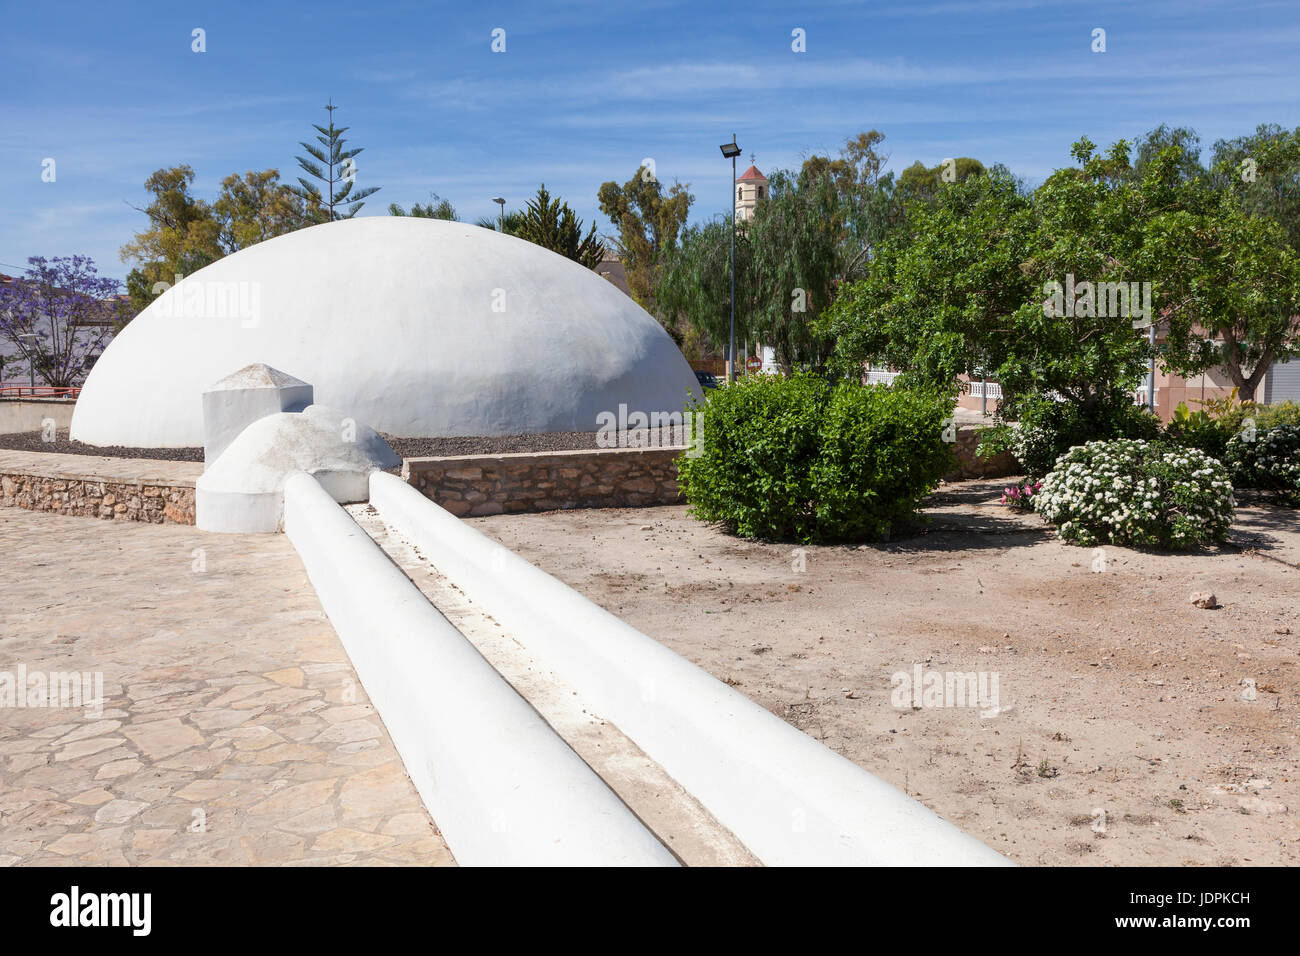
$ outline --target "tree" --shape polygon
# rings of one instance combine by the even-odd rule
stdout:
[[[661,319],[674,341],[681,345],[689,338],[689,330],[693,330],[716,350],[723,350],[729,342],[731,311],[731,277],[730,266],[732,223],[729,216],[716,218],[702,225],[685,227],[680,234],[679,241],[663,255],[657,301],[662,315],[672,318],[668,321]],[[746,230],[736,229],[735,240],[736,335],[740,339],[758,339],[758,328],[750,323],[759,312],[758,287],[752,279],[751,244]]]
[[[242,178],[236,173],[223,178],[221,191],[212,207],[212,214],[218,226],[217,240],[222,254],[228,254],[277,236],[291,232],[310,224],[308,212],[291,187],[280,183],[278,170],[269,169],[259,172],[247,171]]]
[[[747,277],[756,306],[749,322],[764,343],[773,345],[778,363],[788,367],[798,362],[821,366],[829,348],[815,324],[820,313],[829,306],[840,275],[844,248],[846,208],[832,178],[825,175],[798,175],[779,169],[769,179],[769,198],[757,206],[752,220],[744,226],[751,254]]]
[[[509,235],[517,235],[523,221],[524,212],[520,210],[505,211],[501,216],[483,216],[476,220],[475,224],[480,227],[502,232]]]
[[[664,257],[676,243],[679,231],[685,223],[694,198],[687,187],[675,182],[666,192],[650,168],[642,166],[622,187],[614,181],[605,182],[599,189],[598,198],[600,209],[611,221],[617,231],[616,246],[626,272],[628,283],[634,299],[666,325],[672,325],[673,316],[665,316],[655,301]]]
[[[155,171],[144,184],[154,201],[141,210],[149,218],[149,226],[121,248],[122,261],[134,260],[139,264],[128,273],[126,285],[134,311],[139,312],[179,276],[188,275],[235,251],[311,224],[311,216],[292,188],[279,182],[279,172],[274,169],[227,176],[214,204],[194,197],[189,190],[196,175],[190,166],[184,165]]]
[[[909,199],[933,199],[943,185],[956,182],[961,183],[974,176],[985,176],[988,171],[980,161],[969,157],[958,157],[944,162],[932,168],[926,168],[919,160],[903,170],[898,179],[898,189]]]
[[[1177,176],[1181,179],[1197,179],[1205,176],[1207,172],[1199,160],[1201,149],[1199,136],[1193,129],[1182,127],[1170,128],[1164,123],[1139,138],[1135,145],[1132,178],[1138,181],[1145,175],[1148,165],[1158,157],[1162,151],[1172,148],[1177,150],[1175,162]]]
[[[47,385],[70,388],[82,379],[88,359],[102,351],[112,332],[122,327],[130,316],[119,296],[120,282],[99,275],[91,258],[77,255],[69,257],[30,257],[24,277],[0,287],[0,335],[11,341]]]
[[[1184,188],[1178,204],[1152,218],[1147,228],[1147,266],[1160,277],[1161,316],[1169,325],[1165,364],[1182,375],[1195,375],[1214,367],[1223,367],[1243,401],[1252,400],[1272,362],[1300,355],[1300,258],[1288,244],[1284,228],[1273,219],[1249,214],[1231,192]]]
[[[514,235],[560,254],[594,270],[603,258],[604,248],[596,236],[596,225],[592,224],[586,236],[582,236],[582,222],[566,202],[562,202],[559,197],[552,198],[543,183],[534,198],[528,201]]]
[[[349,127],[335,128],[332,114],[337,108],[332,101],[325,106],[329,116],[328,128],[313,124],[319,135],[315,138],[320,146],[303,141],[299,142],[312,159],[297,157],[298,165],[312,177],[325,185],[325,191],[307,179],[298,176],[300,187],[293,187],[295,194],[305,204],[314,222],[325,222],[354,217],[364,205],[363,200],[378,191],[379,187],[369,187],[355,191],[356,166],[354,159],[364,148],[344,149],[346,141],[342,135]]]
[[[432,194],[430,201],[424,205],[417,203],[413,204],[409,213],[396,203],[391,203],[388,208],[390,215],[399,216],[406,216],[454,221],[459,221],[459,217],[450,200],[441,198],[436,194]]]
[[[149,226],[120,249],[122,262],[135,260],[139,265],[127,275],[127,289],[134,309],[140,310],[155,298],[154,287],[160,283],[174,284],[176,275],[187,275],[221,258],[225,253],[221,246],[221,227],[210,204],[191,195],[190,188],[196,175],[188,164],[155,171],[143,184],[154,200],[145,208],[135,207],[149,218]]]
[[[1033,221],[1031,200],[1021,196],[1010,178],[989,176],[943,185],[931,202],[915,199],[906,205],[906,224],[886,238],[869,265],[865,279],[848,285],[821,319],[821,329],[836,340],[833,365],[846,376],[855,376],[866,361],[889,365],[903,372],[901,384],[954,392],[958,374],[971,374],[990,361],[991,346],[1011,335],[1012,318],[1024,304],[1042,300],[1035,293],[1033,280],[1019,268],[1030,256]]]
[[[847,139],[838,159],[815,155],[806,159],[800,172],[801,180],[812,181],[819,177],[829,177],[839,198],[842,233],[836,286],[859,276],[876,248],[886,235],[903,222],[902,194],[895,182],[893,174],[881,172],[889,157],[877,149],[886,137],[874,128]]]
[[[881,172],[886,159],[877,149],[884,135],[872,129],[846,141],[839,158],[809,155],[799,172],[778,169],[771,174],[767,199],[758,205],[751,220],[739,226],[736,238],[737,334],[773,345],[778,362],[788,367],[796,363],[823,364],[829,346],[817,323],[843,281],[868,261],[872,249],[900,218],[894,195],[892,177]],[[678,246],[664,257],[658,307],[664,314],[680,316],[688,328],[698,330],[710,343],[726,344],[730,319],[730,219],[683,231]]]
[[[1291,248],[1300,253],[1300,128],[1289,131],[1274,124],[1262,124],[1252,134],[1232,140],[1219,140],[1214,145],[1213,168],[1216,181],[1233,192],[1245,212],[1272,219],[1281,225]]]

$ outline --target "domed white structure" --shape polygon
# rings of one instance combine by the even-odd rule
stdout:
[[[379,216],[328,223],[275,238],[233,254],[184,279],[153,302],[116,337],[91,371],[73,414],[71,437],[91,444],[142,447],[192,447],[204,444],[202,391],[232,371],[257,362],[288,369],[315,387],[315,402],[340,408],[386,434],[401,437],[495,435],[555,431],[596,431],[600,411],[678,412],[699,387],[681,352],[653,318],[598,274],[537,245],[473,225],[411,217]]]

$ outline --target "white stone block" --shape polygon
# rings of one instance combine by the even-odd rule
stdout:
[[[256,362],[226,376],[206,389],[202,395],[204,434],[204,453],[205,469],[214,463],[230,443],[254,421],[275,413],[300,411],[313,403],[313,386],[281,371]]]
[[[262,417],[243,430],[196,482],[196,524],[201,530],[230,533],[275,533],[281,528],[283,513],[283,487],[288,474],[301,471],[316,477],[328,493],[341,504],[368,500],[368,481],[371,471],[399,466],[401,460],[382,437],[371,428],[322,405],[310,405],[300,413],[278,413]]]

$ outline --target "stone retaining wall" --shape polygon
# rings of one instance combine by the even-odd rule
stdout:
[[[632,507],[682,503],[674,460],[684,451],[682,447],[596,449],[558,452],[419,458],[405,460],[402,478],[457,517],[581,508]],[[1001,477],[1020,473],[1019,463],[1008,453],[986,461],[975,455],[982,427],[959,427],[955,449],[960,466],[944,480]]]
[[[681,447],[597,449],[573,451],[406,459],[401,477],[455,516],[471,516],[577,508],[628,507],[681,503],[674,460],[685,450]]]
[[[0,451],[0,505],[70,515],[158,523],[195,524],[195,478],[202,472],[202,464],[124,459],[104,459],[73,455]]]
[[[54,512],[60,514],[157,523],[194,524],[195,492],[193,488],[181,488],[148,484],[129,484],[87,480],[74,480],[24,475],[2,475],[0,479],[0,504],[38,511]]]
[[[958,427],[956,444],[954,449],[958,459],[958,468],[944,477],[945,481],[986,478],[994,478],[1022,474],[1023,470],[1020,464],[1010,452],[1004,452],[988,460],[980,458],[976,453],[982,434],[986,429],[981,426]]]

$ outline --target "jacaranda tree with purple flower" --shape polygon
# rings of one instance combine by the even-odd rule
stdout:
[[[121,282],[98,274],[92,258],[77,255],[66,257],[30,257],[25,275],[0,288],[0,335],[15,344],[25,365],[28,361],[43,383],[65,388],[79,383],[84,376],[88,357],[100,354],[113,334],[130,319],[129,307],[118,298]]]

